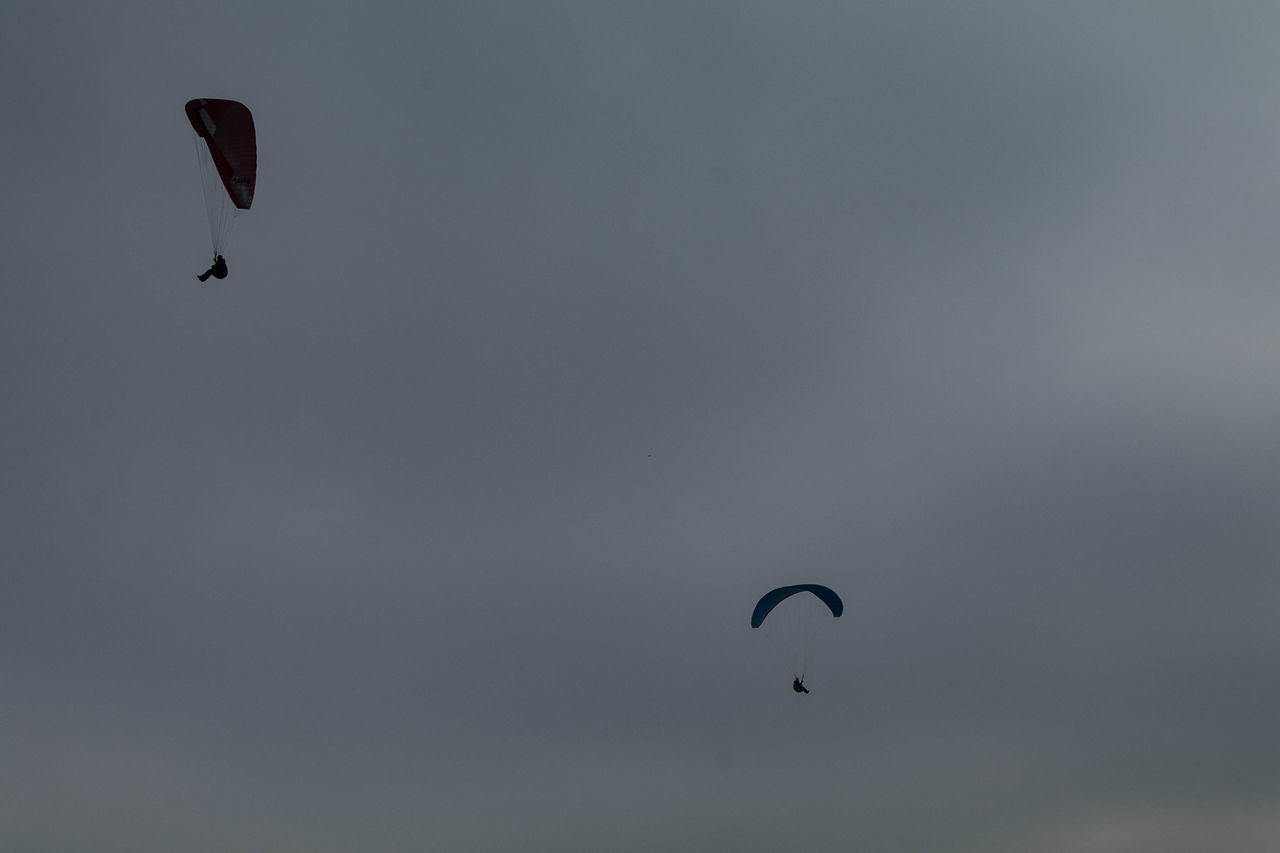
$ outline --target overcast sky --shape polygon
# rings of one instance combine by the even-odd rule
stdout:
[[[0,258],[0,849],[37,853],[436,851],[943,851],[959,853],[1271,853],[1280,848],[1280,575],[1277,571],[1280,274],[1280,11],[1273,3],[785,2],[71,3],[8,0],[0,9]],[[186,100],[236,98],[252,108],[258,129],[258,194],[227,249],[230,278],[199,285],[211,254]],[[800,581],[829,584],[845,597],[800,695],[747,617],[763,591]]]

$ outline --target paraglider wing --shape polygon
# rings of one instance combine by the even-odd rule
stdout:
[[[765,594],[755,606],[751,619],[751,628],[759,628],[768,615],[780,602],[793,595],[805,592],[811,593],[821,600],[830,609],[832,617],[840,617],[843,611],[843,602],[835,592],[826,586],[814,584],[801,584],[777,588]]]
[[[245,105],[236,101],[217,99],[193,99],[185,105],[186,114],[195,132],[205,143],[222,184],[235,207],[242,210],[251,208],[256,184],[257,158],[255,129],[252,114]]]

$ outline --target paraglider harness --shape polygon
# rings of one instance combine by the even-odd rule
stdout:
[[[803,684],[800,678],[796,677],[793,682],[792,688],[794,692],[807,694],[810,692]]]
[[[210,276],[221,280],[226,278],[228,274],[227,266],[224,258],[219,253],[215,258],[213,264],[210,269],[199,275],[198,279],[202,282],[206,281]]]

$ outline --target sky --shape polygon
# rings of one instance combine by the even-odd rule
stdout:
[[[1269,853],[1280,848],[1280,575],[1277,571],[1280,150],[1275,4],[700,0],[695,2],[46,3],[12,0],[0,7],[0,155],[8,166],[0,209],[0,849],[38,853],[201,851],[953,851],[961,853]],[[199,285],[211,252],[186,100],[235,98],[252,109],[258,130],[258,194],[226,249],[230,278]],[[748,618],[760,594],[793,582],[831,585],[847,607],[822,635],[802,697]]]

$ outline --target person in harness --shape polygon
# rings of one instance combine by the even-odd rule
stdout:
[[[792,688],[794,692],[807,694],[810,692],[803,684],[800,678],[796,677],[793,682]]]
[[[215,257],[214,262],[210,269],[199,275],[198,279],[202,282],[206,281],[210,276],[221,280],[226,278],[228,274],[227,266],[224,258],[220,254]]]

